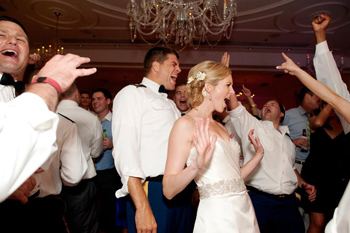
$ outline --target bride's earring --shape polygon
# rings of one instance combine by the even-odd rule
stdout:
[[[213,100],[212,99],[211,93],[209,91],[209,101]]]

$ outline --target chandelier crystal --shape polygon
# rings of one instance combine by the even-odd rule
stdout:
[[[206,42],[211,46],[216,46],[223,36],[228,39],[231,37],[234,21],[234,17],[237,12],[237,5],[235,0],[223,0],[222,10],[218,10],[219,0],[142,0],[139,5],[135,0],[131,0],[127,7],[127,13],[130,17],[130,21],[129,25],[131,34],[131,41],[134,42],[138,34],[148,45],[154,45],[163,42],[168,46],[171,44],[179,45],[184,48],[188,45],[197,49],[202,42]],[[156,35],[156,41],[151,42],[145,37]],[[215,41],[210,40],[215,37]]]

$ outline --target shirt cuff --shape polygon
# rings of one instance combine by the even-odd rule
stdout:
[[[329,49],[327,42],[328,41],[324,41],[318,44],[316,44],[316,46],[315,57],[325,53],[330,52]]]

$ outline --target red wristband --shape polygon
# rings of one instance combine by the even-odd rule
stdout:
[[[39,77],[39,78],[32,82],[32,84],[37,83],[47,83],[51,85],[55,88],[59,95],[62,93],[62,90],[59,84],[54,80],[50,78],[46,77]]]

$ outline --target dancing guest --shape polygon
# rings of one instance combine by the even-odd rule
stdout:
[[[310,117],[311,141],[310,153],[306,161],[301,174],[306,181],[314,183],[317,190],[317,196],[314,202],[305,201],[306,209],[310,211],[311,221],[308,233],[314,233],[323,232],[324,227],[332,217],[335,209],[338,205],[341,198],[345,190],[347,183],[343,183],[343,177],[339,173],[339,169],[347,156],[348,140],[349,134],[345,135],[339,119],[331,107],[325,103],[321,107],[321,112],[316,116]],[[331,182],[332,184],[332,188],[328,187]]]
[[[250,142],[246,136],[252,128],[254,129],[255,135],[258,136],[264,148],[264,157],[261,162],[257,167],[247,178],[245,182],[255,210],[259,226],[261,232],[279,232],[304,233],[304,225],[303,220],[298,210],[298,205],[299,201],[293,191],[298,187],[303,188],[308,194],[311,201],[315,200],[316,194],[315,187],[305,182],[300,175],[295,167],[295,146],[288,135],[289,131],[287,126],[280,126],[280,123],[283,119],[285,113],[283,105],[275,100],[271,100],[265,103],[262,109],[262,122],[250,114],[238,101],[235,95],[228,102],[228,109],[234,126],[238,135],[241,139],[245,165],[254,155],[254,151],[250,144]],[[228,57],[225,53],[222,59],[223,64],[228,64]]]
[[[229,230],[235,232],[259,232],[254,210],[243,181],[257,165],[263,156],[263,149],[258,138],[252,138],[253,131],[248,135],[256,151],[256,155],[245,166],[240,169],[239,164],[240,148],[237,142],[231,139],[227,132],[226,128],[212,118],[213,111],[224,112],[226,105],[224,101],[234,95],[232,87],[232,78],[230,69],[222,64],[210,61],[206,61],[199,64],[191,69],[188,76],[187,95],[191,110],[183,117],[176,121],[170,135],[167,163],[163,181],[163,191],[166,198],[171,199],[180,192],[195,178],[200,195],[200,201],[198,209],[194,232],[225,232]]]
[[[112,125],[113,143],[114,147],[113,154],[117,170],[121,177],[123,187],[116,192],[117,198],[127,196],[127,216],[128,232],[159,232],[163,233],[180,232],[193,232],[193,223],[191,209],[191,199],[192,193],[186,192],[175,200],[170,202],[165,199],[162,192],[162,182],[166,161],[169,135],[175,121],[181,116],[173,101],[167,98],[166,90],[175,90],[177,76],[181,71],[179,66],[178,55],[175,51],[165,47],[155,47],[148,51],[144,60],[145,76],[140,84],[130,85],[121,90],[115,98],[113,103],[114,107]]]
[[[57,148],[54,144],[56,140],[56,132],[58,120],[57,115],[51,112],[56,110],[59,94],[67,89],[77,77],[90,75],[96,72],[96,68],[86,69],[77,69],[81,64],[88,63],[90,59],[77,56],[77,55],[68,54],[64,56],[57,55],[50,60],[40,71],[31,84],[23,95],[5,104],[1,102],[0,113],[0,139],[1,144],[0,149],[0,155],[4,156],[2,159],[0,190],[0,203],[4,200],[26,181],[47,159]],[[27,202],[26,197],[30,192],[22,192],[24,198],[21,202]],[[27,119],[22,119],[25,114]],[[35,183],[34,178],[30,179]],[[21,130],[21,134],[17,133]],[[17,146],[21,143],[21,147]],[[35,186],[29,185],[33,188]]]
[[[176,106],[179,110],[181,112],[181,116],[185,115],[189,110],[189,107],[187,102],[186,89],[186,84],[180,84],[175,87],[175,94],[173,98],[174,102],[175,102]]]
[[[68,90],[61,94],[61,101],[57,107],[57,111],[73,120],[76,124],[79,136],[81,140],[83,152],[88,165],[87,171],[84,175],[83,180],[75,187],[63,186],[61,195],[67,204],[66,220],[71,232],[97,232],[98,224],[95,201],[96,193],[96,187],[92,179],[96,174],[95,166],[92,159],[100,156],[103,150],[103,137],[100,122],[96,116],[78,106],[80,95],[75,82],[74,82]]]
[[[298,67],[289,57],[282,53],[283,58],[284,57],[285,61],[282,65],[275,67],[278,69],[284,70],[284,72],[295,76],[307,87],[314,93],[333,107],[336,111],[339,117],[345,133],[346,133],[346,129],[350,129],[350,102],[337,94],[328,87],[314,79],[307,73]],[[334,212],[333,218],[327,225],[325,231],[327,233],[335,233],[348,232],[350,228],[350,220],[348,211],[350,207],[350,186],[348,182],[347,187],[339,204],[337,208]],[[335,89],[341,94],[346,98],[346,97],[350,96],[345,84],[340,79],[336,78],[341,75],[333,72],[334,76],[330,76],[334,81],[338,81],[336,86],[340,89]],[[349,164],[348,160],[342,164],[343,175],[349,176]],[[333,59],[329,64],[335,64]]]

